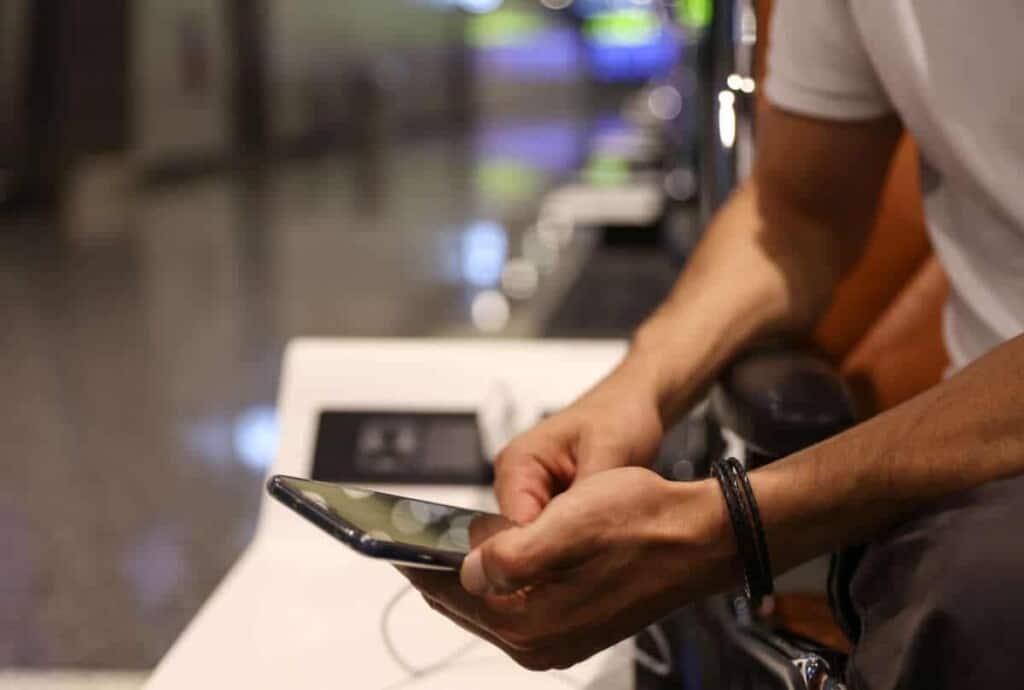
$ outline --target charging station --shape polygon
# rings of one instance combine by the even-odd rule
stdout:
[[[633,643],[628,640],[566,671],[535,673],[524,670],[496,648],[468,634],[428,608],[391,566],[356,554],[264,494],[256,535],[241,557],[159,665],[145,687],[149,690],[207,687],[443,690],[498,690],[633,689]],[[484,448],[495,443],[478,426],[488,414],[496,425],[559,410],[595,383],[624,356],[627,344],[620,341],[340,340],[297,340],[285,354],[278,407],[281,431],[279,451],[270,473],[360,484],[387,492],[476,509],[496,510]]]

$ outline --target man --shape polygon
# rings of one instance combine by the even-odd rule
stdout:
[[[1024,5],[1017,0],[966,3],[955,0],[779,0],[774,18],[766,106],[759,119],[759,152],[755,172],[720,211],[667,302],[639,329],[625,362],[580,400],[513,441],[498,459],[496,490],[504,514],[521,525],[489,537],[468,556],[460,578],[408,573],[434,607],[531,668],[564,667],[624,638],[680,605],[737,585],[741,573],[725,504],[715,481],[668,483],[642,467],[652,459],[666,429],[690,407],[723,365],[757,337],[809,329],[829,303],[836,283],[857,258],[876,209],[884,175],[902,128],[911,132],[921,148],[926,215],[933,243],[953,287],[945,317],[945,340],[956,370],[938,387],[835,438],[750,474],[777,573],[846,544],[872,541],[851,585],[864,630],[851,661],[850,684],[856,688],[1007,687],[1024,655],[1024,543],[1015,532],[1024,519],[1024,311],[1024,42]]]

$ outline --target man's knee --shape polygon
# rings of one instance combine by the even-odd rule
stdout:
[[[932,554],[939,575],[927,590],[925,600],[935,615],[948,620],[964,633],[973,637],[1000,634],[1019,629],[1024,619],[1024,545],[1014,524],[988,524],[972,522],[955,528],[949,538],[936,545]]]
[[[907,524],[870,547],[853,581],[853,597],[861,615],[863,630],[851,667],[851,685],[876,690],[888,688],[938,688],[973,687],[1007,678],[1024,658],[1024,637],[1017,633],[1024,621],[1024,553],[1017,526],[1024,524],[1024,477],[988,486],[949,500],[934,512]]]

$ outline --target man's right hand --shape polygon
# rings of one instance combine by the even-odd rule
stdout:
[[[555,496],[570,487],[574,482],[603,470],[634,465],[645,466],[652,462],[659,448],[664,432],[655,389],[624,365],[569,407],[549,417],[511,441],[495,460],[495,489],[500,507],[505,516],[520,524],[532,522]]]

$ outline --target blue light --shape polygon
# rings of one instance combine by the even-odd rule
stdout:
[[[471,286],[481,288],[494,286],[500,279],[506,258],[508,241],[505,228],[495,221],[477,221],[468,225],[462,234],[461,245],[461,271],[464,280]]]
[[[476,14],[484,14],[497,10],[502,4],[504,0],[408,0],[414,5],[418,5],[430,7],[440,10],[461,10]]]
[[[582,157],[583,144],[581,140],[581,133],[577,124],[567,119],[552,119],[540,121],[514,122],[502,122],[481,128],[475,139],[475,155],[482,160],[512,160],[534,169],[558,173],[563,173],[573,169]]]
[[[681,46],[678,40],[671,32],[659,30],[649,43],[627,44],[596,40],[590,37],[585,41],[586,51],[591,71],[596,79],[607,82],[632,81],[640,81],[667,75],[678,58]]]
[[[478,14],[483,14],[495,11],[502,5],[503,0],[458,0],[457,5],[467,12]]]
[[[651,3],[641,0],[575,0],[570,7],[571,12],[581,18],[588,18],[594,15],[613,11],[634,9],[647,6]]]
[[[279,433],[276,411],[271,405],[252,406],[240,414],[235,423],[233,433],[233,442],[236,455],[243,464],[255,470],[263,471],[271,465],[277,452]]]
[[[550,83],[569,83],[575,80],[581,61],[581,51],[577,34],[571,26],[545,26],[510,44],[489,46],[479,46],[475,48],[475,65],[483,79],[504,79],[515,81]]]

